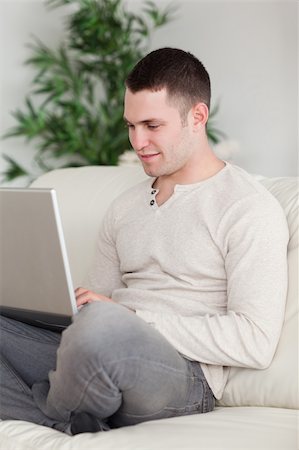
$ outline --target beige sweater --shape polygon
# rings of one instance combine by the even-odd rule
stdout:
[[[288,230],[284,213],[275,198],[255,179],[238,167],[227,163],[225,168],[209,179],[192,185],[177,185],[170,199],[159,207],[155,201],[157,191],[152,188],[153,180],[149,179],[130,189],[114,201],[107,214],[101,229],[95,261],[88,278],[89,287],[95,291],[112,297],[115,301],[135,310],[142,319],[156,327],[181,354],[190,359],[200,362],[207,380],[216,398],[221,398],[230,366],[264,369],[269,365],[273,357],[280,335],[284,314],[287,284],[287,253]]]

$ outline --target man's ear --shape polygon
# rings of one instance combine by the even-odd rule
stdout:
[[[204,103],[197,103],[192,109],[193,123],[195,127],[205,126],[208,120],[209,115],[209,111],[207,105]]]

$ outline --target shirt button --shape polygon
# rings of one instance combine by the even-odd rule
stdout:
[[[156,192],[156,190],[152,190],[151,194],[154,195]]]
[[[153,200],[151,200],[150,203],[151,206],[154,205],[155,201]]]

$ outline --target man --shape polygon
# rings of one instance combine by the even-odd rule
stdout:
[[[2,388],[1,417],[29,420],[73,434],[135,424],[143,421],[211,411],[223,392],[231,366],[264,369],[272,362],[283,322],[287,283],[286,253],[288,238],[287,224],[281,208],[268,191],[243,170],[217,158],[210,147],[206,132],[210,101],[210,79],[204,67],[192,54],[178,49],[164,48],[150,53],[137,64],[126,80],[124,115],[132,145],[150,178],[120,196],[109,208],[101,228],[96,258],[86,286],[76,289],[77,304],[83,308],[62,336],[2,318],[2,359],[1,370]]]

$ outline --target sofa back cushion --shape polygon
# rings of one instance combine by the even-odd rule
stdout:
[[[217,404],[225,406],[272,406],[286,408],[299,408],[298,393],[298,180],[294,178],[265,178],[260,180],[278,200],[284,209],[288,222],[290,233],[290,239],[288,249],[289,281],[285,320],[280,341],[274,358],[269,368],[262,370],[232,368],[222,399]],[[87,270],[91,263],[93,258],[99,225],[108,206],[114,198],[126,189],[147,177],[140,167],[95,167],[72,168],[53,171],[42,176],[33,183],[32,187],[52,187],[56,189],[58,198],[74,284],[76,286],[82,285]]]

